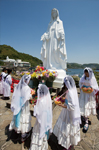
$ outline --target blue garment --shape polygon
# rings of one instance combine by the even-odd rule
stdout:
[[[49,130],[44,133],[47,135],[47,141],[49,138]]]
[[[20,110],[18,114],[14,116],[15,118],[15,126],[18,128],[20,124],[20,122],[21,110]],[[22,97],[20,97],[20,107],[22,104]],[[24,106],[23,104],[22,108]]]
[[[15,114],[15,126],[18,128],[20,124],[20,120],[21,110],[20,111],[16,116]]]
[[[82,87],[86,87],[87,88],[92,86],[90,86],[82,85],[84,86]]]
[[[51,115],[48,110],[44,112],[48,113],[47,114],[47,122],[50,122],[51,116]],[[47,141],[49,138],[49,130],[44,133],[47,135]],[[47,131],[47,126],[46,129]]]
[[[66,98],[65,101],[66,105],[68,105],[68,100]]]

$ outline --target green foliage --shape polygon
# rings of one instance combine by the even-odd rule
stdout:
[[[94,70],[94,74],[96,78],[96,79],[99,87],[99,72],[95,71]]]
[[[94,63],[92,64],[93,63],[87,64],[83,64],[83,65],[76,63],[67,63],[67,68],[75,69],[82,68],[89,67],[93,69],[99,69],[99,64]]]
[[[67,68],[75,69],[78,68],[82,68],[82,65],[77,63],[67,63]]]
[[[75,82],[77,89],[79,86],[79,82],[80,78],[77,76],[74,75],[72,76]]]
[[[7,56],[9,56],[9,58],[14,59],[22,59],[20,60],[30,62],[32,67],[34,67],[41,64],[43,62],[41,60],[28,54],[22,53],[21,53],[17,51],[12,47],[7,45],[0,45],[0,60],[6,59]]]
[[[89,63],[91,64],[83,64],[82,66],[83,68],[88,67],[92,68],[93,69],[99,69],[99,64],[93,63]]]
[[[4,64],[1,60],[0,62],[0,66],[3,66]]]

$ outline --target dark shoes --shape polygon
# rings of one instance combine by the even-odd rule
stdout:
[[[7,97],[4,97],[4,100],[9,100],[11,98]]]

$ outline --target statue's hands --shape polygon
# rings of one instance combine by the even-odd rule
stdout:
[[[44,33],[41,37],[41,41],[45,40],[44,39]]]
[[[49,39],[49,34],[48,33],[44,33],[41,37],[41,41],[44,41]]]

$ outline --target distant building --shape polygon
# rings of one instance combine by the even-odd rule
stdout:
[[[31,67],[31,64],[28,62],[24,62],[20,60],[22,59],[16,59],[18,60],[13,59],[9,59],[8,55],[6,58],[6,60],[2,60],[5,64],[9,64],[10,66],[17,67]]]

